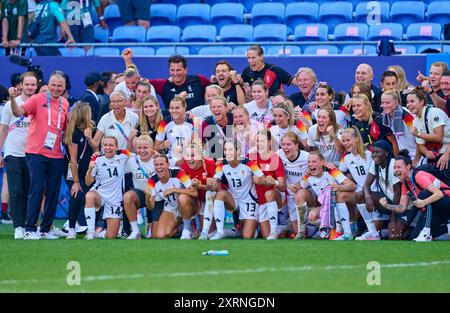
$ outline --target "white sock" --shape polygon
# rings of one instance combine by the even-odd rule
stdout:
[[[90,232],[95,232],[95,216],[96,214],[95,207],[93,208],[85,208],[84,210],[87,226],[87,231]]]
[[[336,208],[338,212],[340,222],[345,233],[352,235],[352,233],[350,225],[350,221],[349,212],[346,204],[344,203],[336,203]]]
[[[206,199],[203,214],[203,220],[202,233],[204,234],[208,234],[210,229],[213,218],[213,214],[214,200],[213,192],[209,191],[207,191],[205,197]]]
[[[276,233],[277,226],[278,222],[278,207],[276,202],[274,201],[270,202],[269,201],[266,205],[267,207],[267,211],[269,219],[270,228],[270,232]]]
[[[105,239],[106,231],[107,230],[104,230],[96,234],[97,238]]]
[[[431,233],[431,229],[428,227],[424,227],[421,232],[427,232],[425,233],[430,234]]]
[[[357,204],[357,207],[363,219],[367,226],[368,231],[373,235],[378,235],[378,230],[377,232],[376,227],[373,220],[372,215],[371,213],[367,211],[366,204]]]
[[[131,222],[130,220],[130,223],[131,229],[133,233],[139,233],[138,221]]]
[[[305,230],[305,221],[306,209],[305,202],[303,205],[299,206],[296,205],[297,217],[297,224],[299,232],[304,232]]]
[[[214,203],[214,215],[216,226],[217,232],[223,234],[224,230],[225,209],[225,206],[224,201],[220,200],[215,200]]]
[[[335,221],[336,227],[335,231],[341,234],[344,232],[342,226],[340,219],[341,219],[340,215],[338,211],[337,206],[335,208]]]
[[[192,232],[192,219],[190,218],[188,219],[183,219],[183,230],[190,230],[188,231]]]
[[[223,232],[224,238],[235,238],[237,237],[237,233],[236,230],[232,229],[224,229]]]

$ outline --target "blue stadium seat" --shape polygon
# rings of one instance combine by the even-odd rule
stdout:
[[[5,56],[5,52],[6,53],[4,48],[0,48],[0,56]]]
[[[59,52],[60,51],[62,56],[75,57],[83,57],[85,56],[85,52],[83,48],[75,47],[71,49],[67,48],[59,48]]]
[[[382,23],[382,24],[370,26],[368,38],[368,40],[379,40],[383,38],[385,38],[395,40],[401,40],[403,35],[403,28],[401,24],[395,23]]]
[[[233,51],[231,47],[227,46],[211,46],[207,47],[203,47],[199,49],[198,54],[199,55],[232,55],[233,53]]]
[[[390,3],[383,1],[363,1],[365,2],[360,2],[356,5],[355,14],[355,22],[360,23],[369,23],[369,26],[379,22],[384,23],[389,22],[389,15]]]
[[[155,2],[162,3],[167,3],[176,5],[177,7],[183,4],[201,3],[201,0],[158,0]]]
[[[216,42],[216,27],[212,25],[191,25],[193,26],[188,26],[184,29],[183,34],[181,40],[183,42]],[[197,54],[199,50],[202,46],[194,46],[189,47],[191,54]]]
[[[146,41],[149,42],[179,42],[180,40],[181,31],[179,27],[178,26],[170,25],[162,25],[158,26],[152,26],[148,29],[146,37]]]
[[[266,55],[271,56],[282,56],[297,55],[301,55],[301,51],[300,47],[292,45],[287,45],[285,46],[270,46],[268,47]]]
[[[253,27],[250,25],[236,24],[238,25],[226,25],[221,28],[219,36],[220,36],[220,41],[223,42],[248,42],[252,41],[253,35]]]
[[[246,56],[247,50],[250,46],[248,45],[246,46],[234,46],[233,49],[233,55]]]
[[[210,6],[207,4],[183,4],[178,7],[177,16],[177,24],[180,28],[184,28],[188,26],[195,25],[209,24],[210,18]]]
[[[112,42],[145,42],[147,29],[141,26],[121,26],[116,28],[113,32],[112,38]]]
[[[253,26],[264,24],[276,24],[284,22],[284,16],[285,8],[284,4],[280,3],[274,3],[269,2],[265,3],[259,3],[254,5],[251,12],[251,22]]]
[[[403,24],[402,25],[405,30],[409,24],[416,23],[424,21],[425,5],[422,1],[401,1],[400,2],[396,2],[392,4],[390,14],[391,22]]]
[[[441,38],[441,25],[436,23],[415,23],[408,26],[406,36],[407,36],[407,40],[440,40]]]
[[[429,22],[438,23],[442,25],[449,23],[450,19],[450,1],[433,1],[435,2],[431,2],[428,6],[428,9],[426,14],[428,23]]]
[[[417,53],[422,53],[427,49],[434,49],[439,51],[442,52],[441,49],[441,45],[437,44],[425,44],[423,45],[417,45]]]
[[[173,4],[151,4],[150,7],[150,18],[151,26],[166,25],[174,25],[176,21],[176,18],[177,6]]]
[[[189,48],[180,46],[177,47],[169,46],[165,47],[161,47],[157,49],[156,54],[156,55],[161,56],[168,56],[176,54],[183,55],[189,55],[190,53]]]
[[[102,28],[98,25],[97,24],[94,28],[94,41],[100,43],[107,43],[109,38],[109,29],[104,29]]]
[[[251,13],[252,9],[252,8],[255,4],[267,2],[270,0],[242,0],[240,1],[245,7],[246,14],[247,13]]]
[[[318,19],[319,4],[312,2],[299,2],[295,3],[291,3],[286,6],[285,17],[285,22],[289,28],[291,33],[293,33],[297,26],[308,23],[316,23]]]
[[[307,55],[322,55],[339,54],[339,51],[337,47],[332,45],[316,45],[312,46],[306,46],[304,50],[304,54]]]
[[[240,3],[240,0],[204,0],[203,3],[206,3],[210,5],[211,7],[216,4],[231,3]]]
[[[211,9],[211,14],[210,16],[211,20],[211,24],[215,25],[219,31],[224,25],[237,24],[243,24],[244,12],[244,6],[239,3],[221,3],[219,4],[215,4]]]
[[[118,6],[115,4],[109,4],[109,5],[105,7],[103,16],[105,22],[108,26],[111,34],[113,33],[114,29],[118,27],[123,25],[123,24]]]
[[[97,56],[120,56],[120,49],[115,47],[94,47],[94,55]]]
[[[303,25],[299,25],[295,28],[294,35],[294,40],[297,41],[327,41],[328,39],[328,25],[326,24],[301,24]]]
[[[399,45],[395,45],[395,50],[399,52],[401,52],[401,54],[407,55],[412,54],[416,54],[416,47],[413,45],[401,44]]]
[[[287,37],[287,26],[283,24],[262,24],[260,25],[259,25],[254,28],[253,39],[255,41],[286,41]]]
[[[444,45],[443,48],[443,52],[446,53],[450,53],[450,45]]]
[[[133,56],[151,56],[155,55],[155,49],[151,47],[137,46],[131,47],[133,54]]]
[[[353,7],[352,2],[326,2],[320,5],[318,18],[320,23],[324,23],[328,24],[330,32],[334,32],[334,29],[337,24],[344,23],[348,23],[352,21]]]
[[[364,48],[360,45],[348,45],[342,48],[342,54],[347,55],[375,55],[377,54],[376,47],[371,45],[364,45]]]
[[[334,41],[360,41],[367,40],[368,28],[367,24],[359,23],[344,23],[336,26],[334,32]]]

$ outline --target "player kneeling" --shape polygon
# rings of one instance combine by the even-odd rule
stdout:
[[[106,221],[108,230],[100,232],[97,236],[101,238],[115,239],[118,233],[123,210],[122,205],[123,198],[122,187],[122,182],[124,178],[126,162],[130,154],[128,150],[117,150],[118,142],[116,138],[112,136],[105,136],[102,143],[103,151],[103,155],[96,154],[92,157],[85,179],[88,186],[95,182],[92,188],[86,195],[85,213],[88,230],[87,229],[86,239],[90,240],[94,239],[95,229],[95,212],[102,207],[104,208],[103,217]]]
[[[169,161],[166,155],[158,154],[153,161],[156,174],[148,180],[146,192],[146,200],[147,206],[151,211],[156,210],[162,211],[156,229],[156,233],[155,237],[160,239],[169,238],[176,234],[179,223],[183,220],[183,229],[181,239],[192,239],[192,218],[199,212],[198,192],[196,188],[192,186],[191,180],[183,170],[179,169],[169,169]]]

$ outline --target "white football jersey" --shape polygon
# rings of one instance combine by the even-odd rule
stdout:
[[[293,132],[294,133],[298,136],[299,140],[307,140],[308,138],[308,134],[305,126],[302,121],[299,120],[295,125],[290,125],[286,128],[281,128],[280,126],[276,125],[270,127],[270,131],[272,136],[272,138],[276,144],[276,149],[280,149],[281,147],[281,140],[284,135],[289,132]]]
[[[349,172],[355,181],[357,185],[357,192],[362,190],[368,173],[372,162],[372,155],[370,151],[366,150],[366,159],[363,159],[360,155],[351,153],[346,153],[341,160],[339,167],[339,170],[344,173]]]
[[[155,139],[162,142],[166,139],[170,142],[171,146],[170,145],[168,156],[178,155],[178,153],[174,153],[174,148],[178,147],[182,147],[190,143],[192,139],[193,131],[193,124],[186,122],[182,122],[184,124],[178,125],[173,121],[166,123],[165,121],[161,121],[159,125],[157,130],[157,134]]]
[[[111,158],[107,158],[104,156],[97,157],[95,160],[96,164],[91,174],[95,179],[95,183],[91,190],[96,190],[101,196],[106,204],[111,205],[118,205],[123,199],[123,189],[122,189],[127,159],[131,153],[125,150],[121,150],[119,154]]]
[[[282,161],[284,168],[287,184],[296,184],[300,183],[304,175],[307,170],[307,164],[309,153],[300,149],[298,157],[294,160],[289,160],[282,149],[279,149],[276,153]],[[288,194],[293,195],[291,191],[288,188]]]
[[[272,107],[272,104],[270,100],[267,101],[267,107],[263,109],[258,107],[255,101],[255,100],[252,101],[245,104],[244,103],[244,107],[248,110],[249,115],[251,119],[254,119],[262,123],[267,122],[272,122],[273,120],[273,116],[271,111]]]
[[[323,173],[322,177],[308,176],[304,177],[301,183],[302,188],[307,189],[305,188],[311,187],[317,196],[319,196],[320,192],[325,188],[333,183],[342,184],[347,178],[343,173],[336,168]]]
[[[155,175],[155,171],[153,161],[153,159],[148,160],[150,161],[145,162],[140,159],[141,158],[134,153],[128,160],[126,164],[126,173],[132,173],[133,187],[142,191],[145,191],[147,184],[149,178]]]
[[[307,144],[311,147],[317,147],[323,156],[325,160],[332,163],[336,166],[339,166],[339,162],[341,157],[341,155],[337,150],[335,141],[331,139],[330,135],[321,135],[317,140],[317,123],[309,128],[308,133],[308,139]],[[342,129],[339,129],[337,137],[338,135],[338,139],[342,133]]]

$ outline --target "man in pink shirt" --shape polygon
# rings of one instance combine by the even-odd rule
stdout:
[[[60,189],[60,184],[63,173],[63,153],[61,148],[62,134],[68,123],[69,104],[66,99],[62,97],[65,87],[64,72],[56,71],[51,74],[48,85],[49,92],[34,95],[21,106],[17,105],[14,99],[18,92],[14,87],[10,88],[11,104],[12,113],[16,116],[31,116],[28,138],[25,151],[30,174],[30,188],[28,197],[25,239],[56,239],[59,238],[49,233],[56,211]],[[40,225],[40,237],[36,232],[36,225],[39,215],[44,189],[46,199],[42,221]]]

